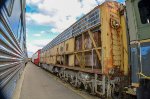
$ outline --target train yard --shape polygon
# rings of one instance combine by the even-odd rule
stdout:
[[[97,6],[77,20],[63,31],[57,35],[54,39],[46,41],[47,45],[41,47],[42,44],[35,44],[41,48],[36,49],[32,57],[28,57],[27,53],[26,40],[27,36],[25,12],[31,8],[26,9],[26,4],[26,0],[1,0],[0,3],[0,99],[76,99],[145,99],[150,99],[150,23],[150,0],[126,0],[125,4],[112,0],[106,0],[102,3],[97,5]],[[40,35],[44,35],[45,32],[41,31],[40,33],[33,36],[39,37]],[[34,38],[37,43],[39,39]],[[33,4],[32,0],[27,1]],[[42,13],[47,15],[46,11]],[[83,0],[79,0],[81,4]],[[46,22],[50,17],[46,18]],[[28,20],[34,23],[33,19],[32,21],[28,19]],[[33,12],[38,14],[38,11]],[[68,20],[68,15],[65,19]],[[41,16],[43,15],[35,14]]]
[[[40,50],[37,51],[32,57],[32,62],[49,71],[57,75],[74,86],[80,89],[82,87],[91,94],[92,94],[104,97],[111,97],[117,95],[113,93],[121,94],[119,91],[114,89],[121,89],[118,87],[123,87],[124,85],[120,85],[120,82],[123,82],[124,77],[128,74],[128,61],[126,40],[127,38],[125,34],[125,19],[124,14],[117,14],[122,11],[124,7],[120,4],[116,2],[106,2],[96,7],[91,11],[65,30],[45,46]],[[107,26],[107,31],[106,29]]]

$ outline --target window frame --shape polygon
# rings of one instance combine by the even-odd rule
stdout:
[[[139,9],[138,5],[141,0],[135,0],[133,4],[135,11],[135,13],[136,17],[135,15],[138,27],[141,27],[150,26],[150,23],[143,24],[141,20]]]

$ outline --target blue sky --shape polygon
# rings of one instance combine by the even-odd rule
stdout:
[[[87,13],[94,8],[98,4],[100,4],[106,0],[26,0],[27,5],[26,6],[26,24],[27,40],[27,44],[28,56],[31,57],[33,53],[34,53],[39,49],[40,49],[44,46],[54,38],[60,33],[67,28],[81,17],[85,14]],[[122,2],[126,1],[124,0],[118,0],[116,1]]]

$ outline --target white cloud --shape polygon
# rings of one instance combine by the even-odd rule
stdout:
[[[40,39],[36,40],[38,39],[32,40],[32,42],[27,39],[27,48],[29,57],[31,57],[33,53],[34,53],[38,50],[42,48],[52,40],[53,39]]]
[[[52,28],[50,31],[54,33],[57,32],[58,32],[56,28]]]
[[[28,23],[29,22],[35,22],[36,24],[45,25],[50,25],[54,28],[50,30],[52,31],[50,32],[61,32],[67,28],[76,21],[76,18],[82,14],[86,14],[87,13],[94,8],[97,4],[97,2],[101,3],[105,1],[106,0],[27,0],[27,4],[31,6],[33,5],[37,7],[38,9],[38,13],[27,13],[26,15]]]
[[[42,36],[40,35],[42,34],[33,34],[33,36],[38,37]]]
[[[27,27],[26,30],[26,37],[30,36],[28,35],[29,31]]]
[[[44,25],[53,24],[54,26],[55,21],[54,23],[53,18],[50,17],[50,16],[42,14],[43,13],[26,13],[26,18],[27,22],[33,23],[31,22],[33,22],[40,25]]]
[[[29,37],[28,33],[26,33],[26,37]]]
[[[33,53],[34,53],[39,49],[42,47],[39,47],[31,43],[27,43],[27,48],[28,52]]]
[[[26,0],[26,3],[32,5],[38,4],[42,2],[44,0]]]
[[[46,32],[44,31],[39,32],[42,34],[43,34]]]

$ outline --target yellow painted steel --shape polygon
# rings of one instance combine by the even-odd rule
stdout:
[[[52,49],[52,53],[50,54],[54,55],[58,54],[58,45],[54,46]]]
[[[50,63],[55,64],[56,64],[56,56],[53,56],[52,58],[52,62]]]
[[[65,53],[75,52],[74,51],[74,38],[72,38],[65,41]]]
[[[65,43],[63,42],[59,44],[58,47],[59,51],[58,49],[58,54],[60,55],[64,54],[65,47],[64,49],[65,45]]]
[[[109,12],[107,5],[105,4],[106,5],[101,5],[100,8],[101,14],[100,12],[101,20],[101,28],[100,26],[101,32],[102,45],[102,49],[103,53],[102,51],[103,56],[102,58],[103,62],[102,67],[103,70],[102,71],[103,73],[108,74],[108,71],[111,67],[112,69],[113,64],[112,59],[113,61],[112,56],[112,52],[111,47],[112,43],[111,43],[112,41],[110,35],[110,23],[109,25],[110,21],[110,17],[109,14],[108,16]]]
[[[131,86],[133,86],[137,88],[139,87],[139,83],[131,83]],[[133,90],[133,89],[132,88],[132,90]]]
[[[74,55],[69,55],[69,66],[74,66]]]
[[[143,77],[143,78],[148,79],[150,80],[150,76],[148,76],[144,75],[141,71],[140,73],[137,74]]]
[[[129,51],[128,50],[128,45],[127,36],[126,32],[127,34],[126,28],[127,30],[126,25],[126,20],[124,16],[121,16],[121,30],[122,36],[122,40],[123,44],[122,42],[123,46],[122,44],[123,50],[123,59],[122,57],[123,62],[123,66],[122,70],[124,71],[124,75],[128,75],[129,69],[129,65],[128,61],[129,63],[128,59],[128,55]]]
[[[149,42],[150,42],[150,39],[145,39],[147,40],[141,40],[140,43]]]
[[[129,89],[125,92],[128,94],[130,94],[135,96],[136,94],[136,92],[131,88],[127,88]]]

